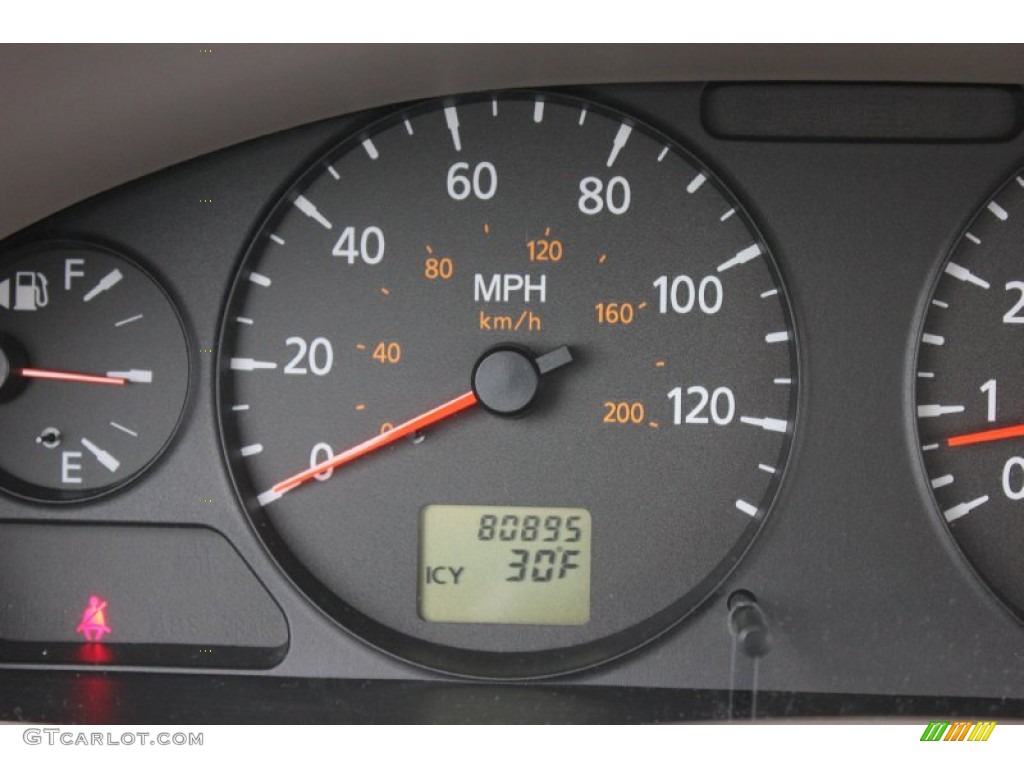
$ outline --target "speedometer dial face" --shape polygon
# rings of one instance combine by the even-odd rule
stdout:
[[[1024,364],[1021,353],[1024,331],[1024,169],[1020,170],[982,207],[954,248],[937,283],[924,320],[917,365],[917,413],[922,454],[931,487],[944,520],[967,559],[996,594],[1020,617],[1024,616],[1024,571],[1021,567],[1024,536]]]
[[[787,459],[796,393],[795,339],[781,282],[767,247],[735,200],[707,169],[676,144],[623,114],[560,96],[516,93],[426,104],[381,121],[335,148],[309,168],[272,211],[242,264],[224,320],[219,395],[225,450],[242,501],[269,549],[305,593],[338,622],[376,646],[420,665],[478,677],[527,677],[578,669],[616,656],[665,631],[710,594],[743,554],[768,513]]]

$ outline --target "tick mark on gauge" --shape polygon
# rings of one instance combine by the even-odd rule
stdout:
[[[390,296],[390,291],[389,289],[385,287],[381,287],[380,289],[380,293],[385,296]]]
[[[735,212],[735,208],[731,208],[723,214],[720,218],[720,222],[724,222],[733,216]]]
[[[939,443],[934,443],[932,444],[924,444],[920,447],[922,451],[933,451],[939,448]]]
[[[489,223],[484,223],[483,226],[483,231],[485,235],[489,235],[490,233],[490,227]]]
[[[256,443],[241,448],[240,452],[243,457],[248,457],[260,454],[263,450],[263,445]]]
[[[949,309],[949,303],[935,299],[933,299],[931,303],[932,305],[943,309]]]
[[[955,478],[950,474],[949,474],[931,479],[930,482],[933,489],[937,489],[943,487],[953,484]]]
[[[759,418],[745,416],[741,416],[740,421],[745,424],[759,427],[767,431],[773,431],[783,433],[787,432],[788,422],[784,420],[769,417]]]
[[[109,422],[110,426],[118,430],[133,437],[138,437],[138,433],[116,422]]]
[[[662,162],[669,152],[669,148],[666,144],[663,148],[659,154],[657,160],[659,163]]]
[[[979,497],[967,502],[960,503],[949,509],[944,511],[943,514],[947,522],[952,522],[968,514],[973,510],[989,501],[989,496],[985,496]]]
[[[600,254],[598,257],[598,263],[600,264],[604,264],[607,260],[607,254]]]
[[[363,147],[370,158],[370,159],[375,160],[379,158],[379,153],[373,142],[369,139],[365,139],[362,143]]]
[[[583,126],[585,122],[587,116],[588,108],[587,106],[582,106],[578,122],[578,126]]]
[[[238,324],[252,326],[255,322],[250,318],[239,316],[235,318]]]
[[[497,118],[498,114],[498,101],[496,97],[491,99],[492,109],[492,116]]]
[[[622,149],[627,143],[632,131],[632,127],[623,122],[619,128],[613,141],[613,145],[606,163],[607,168],[612,167],[618,155]]]
[[[279,245],[285,245],[285,241],[282,238],[275,234],[270,234],[270,240]]]
[[[985,289],[989,289],[991,284],[975,275],[969,270],[958,264],[951,262],[947,265],[945,273],[961,281],[969,283]]]
[[[919,418],[933,418],[951,414],[962,413],[965,409],[963,405],[951,405],[930,404],[918,406],[917,412]]]
[[[137,321],[143,319],[143,314],[139,314],[114,323],[115,327],[122,327],[129,324]]]
[[[980,245],[981,241],[978,237],[969,232],[964,235],[967,239],[976,245]]]
[[[322,215],[314,204],[302,195],[298,195],[293,204],[304,214],[318,223],[326,229],[331,230],[333,225],[328,219]]]
[[[425,248],[426,252],[430,255],[434,255],[434,250],[430,244],[426,244]]]
[[[658,429],[660,426],[658,422],[654,421],[650,421],[649,423],[649,427],[653,429]]]
[[[788,331],[771,332],[765,336],[766,343],[771,344],[788,342],[790,339],[790,335]]]
[[[246,372],[261,370],[275,370],[277,367],[277,363],[268,361],[260,361],[249,358],[231,358],[230,363],[231,370]]]
[[[455,106],[449,106],[444,109],[444,114],[447,127],[451,134],[452,140],[456,151],[461,151],[461,141],[459,131],[459,120],[457,111]]]
[[[1009,217],[1008,212],[993,200],[986,208],[1000,221],[1006,221]]]
[[[110,453],[83,437],[80,441],[83,446],[96,458],[98,462],[112,473],[117,471],[120,466],[120,461]]]
[[[736,509],[750,516],[756,515],[757,511],[757,507],[741,499],[735,502]]]
[[[933,379],[935,376],[934,372],[917,371],[917,377],[923,379]]]
[[[332,165],[327,165],[327,169],[330,174],[336,181],[340,179],[340,175],[337,171]]]
[[[787,386],[792,384],[792,378],[785,378],[779,377],[781,378],[774,378],[773,381],[774,384],[777,385]]]
[[[360,351],[365,351],[367,348],[366,344],[358,343],[356,345],[356,349]]]
[[[250,410],[250,404],[237,404],[230,407],[233,412],[242,412]]]
[[[720,273],[736,266],[746,264],[762,254],[759,244],[755,243],[738,252],[735,256],[718,265],[717,270]]]
[[[769,465],[763,464],[758,464],[758,468],[762,471],[770,474],[774,474],[777,470],[775,468]]]
[[[771,289],[760,294],[760,298],[764,299],[773,296],[777,295],[779,291],[776,287],[775,289]]]
[[[939,335],[925,333],[922,337],[922,342],[934,346],[943,346],[945,343],[945,338]]]
[[[256,285],[263,287],[270,287],[272,284],[272,280],[268,277],[257,272],[251,272],[249,275],[249,281]]]
[[[366,405],[362,403],[359,403],[354,406],[355,410],[360,412],[366,410]]]
[[[542,122],[544,114],[544,100],[539,98],[535,102],[533,116],[534,122],[538,124]]]
[[[666,366],[666,361],[662,359],[660,359],[655,362],[655,367],[658,368],[665,368]]]
[[[130,383],[147,384],[152,383],[153,379],[153,371],[145,369],[132,369],[121,371],[109,371],[106,376],[113,378],[121,378]]]
[[[267,492],[262,493],[257,496],[257,503],[262,507],[266,506],[272,502],[280,499],[283,494],[271,490],[265,491]]]
[[[407,134],[410,136],[414,135],[414,131],[411,122],[407,119],[404,120],[404,125],[407,131]]]
[[[690,181],[686,188],[687,194],[693,194],[699,190],[706,180],[706,177],[704,173],[700,173]]]
[[[97,296],[109,290],[122,281],[123,277],[123,273],[118,269],[114,269],[100,280],[95,286],[84,295],[83,302],[90,302]]]

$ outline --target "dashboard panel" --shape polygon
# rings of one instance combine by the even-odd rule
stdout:
[[[1018,717],[1024,707],[1024,629],[973,570],[950,534],[926,474],[918,437],[916,365],[925,316],[951,250],[1000,185],[1019,176],[1023,149],[1019,79],[992,86],[680,82],[610,85],[543,86],[547,99],[605,105],[685,148],[737,199],[775,261],[791,310],[797,376],[789,458],[755,539],[708,586],[707,595],[620,652],[536,682],[462,682],[393,646],[381,650],[351,634],[310,600],[246,516],[225,455],[217,408],[217,380],[230,370],[230,352],[220,348],[231,286],[275,205],[332,148],[354,135],[362,141],[378,120],[419,110],[415,103],[391,104],[257,138],[159,171],[55,213],[6,238],[0,259],[4,269],[33,244],[83,242],[121,254],[151,274],[177,308],[188,346],[189,393],[177,432],[143,475],[96,498],[57,505],[7,495],[0,499],[0,544],[23,556],[4,558],[5,613],[0,613],[1,714],[41,719],[187,720],[626,721],[768,715],[968,713]],[[89,578],[110,592],[109,625],[127,640],[98,643],[113,653],[84,655],[74,630],[91,591]],[[172,691],[164,708],[91,710],[62,693],[87,683],[133,700],[158,684]],[[737,597],[752,597],[765,646],[752,653],[737,629]],[[138,557],[154,536],[153,553],[172,554],[148,579]],[[620,532],[608,558],[638,558],[627,528]],[[373,600],[407,600],[415,580],[383,589]],[[415,491],[420,481],[413,472],[386,485],[392,495]],[[256,692],[285,708],[269,712],[245,703]],[[81,554],[103,552],[101,568]],[[586,493],[586,477],[566,495]],[[183,575],[199,570],[202,584]]]

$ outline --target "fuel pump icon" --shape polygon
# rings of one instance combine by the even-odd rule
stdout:
[[[16,273],[14,279],[13,306],[11,306],[11,279],[0,282],[0,307],[13,309],[15,311],[35,311],[48,306],[48,281],[45,275],[39,272],[24,271]]]

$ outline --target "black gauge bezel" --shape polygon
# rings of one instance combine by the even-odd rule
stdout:
[[[913,353],[909,357],[910,366],[907,370],[909,434],[913,442],[910,447],[915,455],[918,469],[918,485],[928,500],[926,507],[934,524],[940,528],[947,546],[965,573],[973,577],[974,582],[991,602],[999,606],[1022,627],[1024,627],[1024,605],[1016,606],[985,577],[963,549],[949,524],[943,517],[943,512],[933,489],[928,481],[928,471],[921,446],[920,421],[917,417],[918,399],[917,373],[921,348],[921,340],[929,314],[929,308],[943,278],[947,266],[973,226],[984,214],[988,205],[992,202],[1019,177],[1024,176],[1024,163],[997,184],[971,213],[946,250],[937,265],[921,301],[918,319],[913,330]]]
[[[147,278],[162,295],[177,322],[185,347],[187,364],[185,396],[173,427],[161,446],[146,463],[130,476],[103,487],[80,491],[50,488],[27,482],[8,473],[0,466],[0,491],[20,500],[64,508],[70,505],[100,500],[127,488],[156,466],[167,453],[180,433],[193,404],[195,383],[194,378],[194,359],[192,338],[181,311],[179,303],[168,289],[164,281],[138,258],[124,250],[92,240],[69,238],[56,238],[29,242],[0,253],[0,264],[8,264],[44,252],[69,249],[90,250],[124,261]]]
[[[385,654],[423,668],[467,678],[494,680],[530,680],[577,672],[617,659],[663,636],[712,597],[748,551],[777,504],[799,426],[800,347],[792,306],[773,252],[732,189],[721,182],[720,177],[675,138],[618,109],[571,94],[532,89],[491,91],[426,100],[390,111],[370,113],[362,127],[348,132],[309,160],[268,205],[237,262],[221,315],[215,383],[216,410],[221,447],[233,488],[262,545],[293,586],[345,631]],[[355,609],[316,578],[290,550],[276,532],[269,516],[258,503],[239,454],[231,449],[239,440],[227,403],[234,402],[227,350],[233,349],[238,329],[228,319],[236,314],[251,259],[260,252],[283,211],[291,207],[293,199],[336,158],[357,147],[362,141],[412,117],[441,108],[495,99],[538,100],[581,107],[624,122],[669,147],[707,177],[707,181],[723,192],[762,250],[791,339],[789,368],[792,376],[788,408],[789,428],[783,438],[775,473],[767,487],[760,509],[727,554],[704,579],[672,604],[644,620],[614,634],[574,646],[524,652],[481,651],[444,645],[402,633]]]

